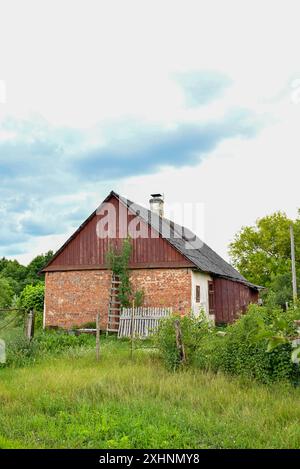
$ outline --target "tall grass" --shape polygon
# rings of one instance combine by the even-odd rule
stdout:
[[[96,363],[94,351],[89,349],[69,350],[62,356],[48,357],[31,367],[0,369],[0,447],[49,448],[300,448],[300,391],[287,385],[264,386],[237,378],[230,378],[220,374],[213,374],[191,369],[176,373],[169,372],[165,369],[155,351],[137,349],[131,362],[128,342],[101,339],[101,360]]]

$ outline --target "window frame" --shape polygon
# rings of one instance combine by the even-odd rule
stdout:
[[[195,284],[195,302],[197,303],[201,303],[201,287],[198,283],[196,286]]]

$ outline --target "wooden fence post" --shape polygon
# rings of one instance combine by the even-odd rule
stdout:
[[[177,349],[179,353],[180,361],[181,363],[185,363],[186,362],[186,358],[184,346],[182,339],[182,333],[180,323],[181,322],[177,319],[176,318],[174,325],[175,325],[176,343]]]
[[[26,332],[26,336],[29,341],[31,341],[34,336],[34,311],[32,308],[29,313],[27,319]]]
[[[131,360],[133,357],[133,350],[134,334],[134,330],[135,312],[135,302],[133,299],[132,307],[131,324]]]
[[[96,320],[96,360],[99,361],[100,355],[100,315],[101,314],[97,313]]]

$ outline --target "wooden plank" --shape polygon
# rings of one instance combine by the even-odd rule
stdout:
[[[171,315],[172,313],[172,308],[150,308],[152,307],[144,308],[123,308],[120,318],[119,325],[118,337],[131,337],[132,327],[134,331],[134,336],[138,337],[143,338],[147,337],[152,334],[156,331],[159,325],[160,320]],[[132,315],[135,318],[132,322]]]

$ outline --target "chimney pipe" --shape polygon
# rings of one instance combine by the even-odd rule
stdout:
[[[164,196],[161,194],[151,194],[151,199],[149,200],[150,206],[150,210],[158,215],[158,216],[163,217],[164,215]]]

